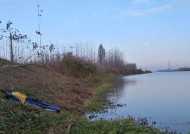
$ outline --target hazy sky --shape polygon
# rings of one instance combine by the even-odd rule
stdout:
[[[27,34],[34,40],[38,40],[35,31],[37,28],[37,1],[40,5],[40,8],[43,10],[41,20],[41,27],[43,35],[42,40],[43,43],[73,44],[76,42],[88,42],[97,45],[102,44],[107,49],[115,47],[119,48],[124,54],[128,62],[136,62],[140,68],[141,67],[150,69],[167,68],[169,59],[171,62],[171,68],[182,67],[190,67],[190,0],[0,0],[0,19],[2,22],[1,27],[9,20],[13,22],[13,27],[18,28],[23,34]]]

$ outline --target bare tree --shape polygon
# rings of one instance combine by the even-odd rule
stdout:
[[[0,40],[4,38],[6,38],[10,40],[10,58],[11,62],[14,62],[13,46],[13,41],[17,42],[21,42],[23,43],[27,40],[28,43],[32,41],[31,40],[27,38],[27,35],[23,35],[19,32],[20,31],[16,29],[11,27],[12,23],[13,22],[9,21],[6,23],[6,27],[5,29],[1,29],[1,30],[3,33],[4,34],[0,35]],[[8,36],[6,35],[7,33],[8,35]],[[0,22],[1,24],[1,20]]]
[[[114,72],[116,73],[121,72],[125,70],[125,63],[122,52],[118,49],[116,47],[115,49],[111,49],[107,52],[105,60],[105,65],[106,71]]]

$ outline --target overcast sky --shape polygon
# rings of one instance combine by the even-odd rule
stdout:
[[[145,69],[162,69],[168,67],[168,61],[170,60],[171,64],[171,68],[186,67],[190,67],[190,0],[0,0],[0,19],[2,22],[1,27],[9,20],[13,22],[13,27],[19,29],[22,33],[30,36],[32,40],[38,40],[35,31],[37,28],[38,21],[37,12],[37,3],[39,3],[40,7],[43,11],[40,21],[41,25],[41,30],[43,34],[42,39],[42,43],[70,44],[73,44],[77,42],[88,42],[98,46],[101,43],[107,49],[115,47],[119,48],[124,53],[125,57],[128,62],[135,62],[139,67],[143,67]]]

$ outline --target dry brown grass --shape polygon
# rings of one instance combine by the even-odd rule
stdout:
[[[64,75],[47,66],[43,65],[32,65],[25,68],[20,67],[16,68],[12,68],[0,70],[0,87],[6,90],[10,91],[15,90],[19,90],[27,95],[28,91],[32,92],[32,93],[28,95],[33,95],[31,97],[35,98],[41,94],[42,94],[49,97],[46,98],[48,98],[61,107],[65,109],[70,110],[82,112],[84,112],[85,108],[84,101],[93,95],[91,91],[89,90],[89,86],[90,84],[85,82],[87,81],[89,82],[88,78],[84,79],[78,79]]]

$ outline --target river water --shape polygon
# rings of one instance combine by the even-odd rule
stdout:
[[[108,109],[106,113],[98,114],[98,118],[111,119],[123,118],[127,118],[129,115],[134,117],[137,119],[140,117],[147,118],[151,122],[156,122],[155,128],[156,127],[162,130],[163,129],[169,128],[169,130],[180,132],[185,134],[190,132],[190,72],[158,72],[154,73],[148,74],[129,76],[117,79],[117,87],[112,94],[111,92],[110,97],[111,100],[120,104],[125,104],[127,105],[122,107],[118,107],[115,109]]]

